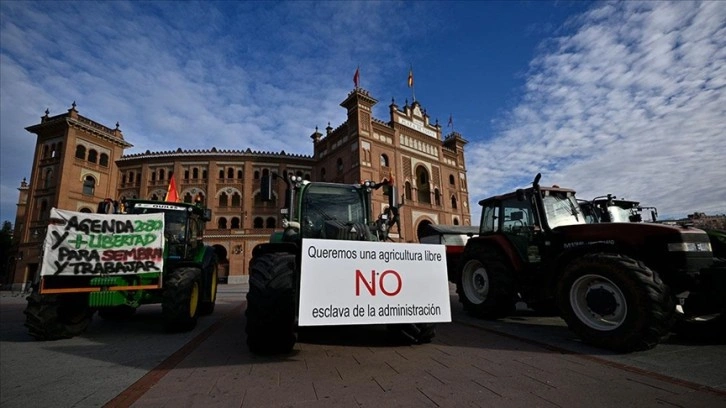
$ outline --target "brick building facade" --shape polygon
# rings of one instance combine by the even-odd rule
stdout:
[[[21,183],[14,235],[18,246],[12,282],[19,284],[33,279],[38,272],[40,249],[51,207],[92,213],[106,197],[164,199],[172,173],[181,199],[190,202],[196,197],[202,197],[206,205],[212,209],[213,219],[206,226],[205,241],[224,255],[220,276],[227,276],[230,283],[243,281],[253,246],[268,240],[271,233],[281,227],[282,216],[279,211],[285,196],[285,183],[276,181],[273,203],[260,200],[260,178],[266,171],[284,175],[291,172],[313,181],[355,183],[365,180],[394,179],[400,211],[401,231],[393,230],[391,236],[400,242],[417,242],[419,231],[428,224],[471,225],[464,153],[465,140],[455,131],[443,137],[441,125],[430,122],[429,117],[417,101],[399,108],[394,102],[389,107],[390,116],[386,122],[372,117],[372,110],[377,101],[363,88],[355,88],[340,105],[347,110],[347,120],[334,129],[329,124],[324,134],[317,130],[310,136],[314,149],[312,156],[247,150],[177,150],[124,155],[124,149],[131,147],[117,126],[112,129],[79,115],[74,103],[67,113],[51,117],[46,113],[39,124],[25,128],[37,136],[30,181]],[[388,198],[382,188],[373,194],[373,209],[382,213],[388,204]]]

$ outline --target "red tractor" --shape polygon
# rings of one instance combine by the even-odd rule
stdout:
[[[588,343],[601,347],[624,352],[653,348],[668,332],[675,321],[676,302],[681,302],[685,308],[692,302],[700,314],[721,313],[726,301],[726,269],[713,266],[713,256],[708,235],[702,230],[680,226],[670,226],[648,223],[606,223],[588,224],[575,196],[575,191],[557,187],[540,187],[538,173],[532,187],[481,200],[482,214],[479,235],[468,239],[456,275],[450,278],[456,285],[460,301],[470,314],[485,318],[502,318],[513,312],[516,301],[522,300],[535,309],[557,309],[571,330]]]

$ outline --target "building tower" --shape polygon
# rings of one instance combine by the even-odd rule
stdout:
[[[33,280],[38,273],[41,250],[51,208],[85,212],[95,212],[98,204],[106,198],[115,198],[118,174],[115,162],[123,155],[124,149],[133,146],[124,140],[118,124],[112,129],[79,115],[74,101],[67,113],[50,117],[47,109],[40,123],[25,129],[37,136],[30,179],[26,191],[21,191],[21,198],[25,196],[22,215],[16,221],[15,235],[19,243],[13,282],[20,283]],[[19,201],[18,215],[21,210]]]

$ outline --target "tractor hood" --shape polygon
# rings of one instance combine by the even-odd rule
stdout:
[[[562,244],[566,247],[597,244],[624,245],[636,248],[642,248],[657,243],[675,244],[680,243],[698,243],[696,250],[700,252],[711,252],[709,238],[705,231],[691,227],[644,223],[601,223],[599,224],[582,224],[561,226],[553,229],[554,236],[560,237]]]

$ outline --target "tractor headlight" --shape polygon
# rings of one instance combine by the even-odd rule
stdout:
[[[668,243],[668,251],[673,252],[713,252],[710,243],[706,242],[682,242],[680,243]]]

